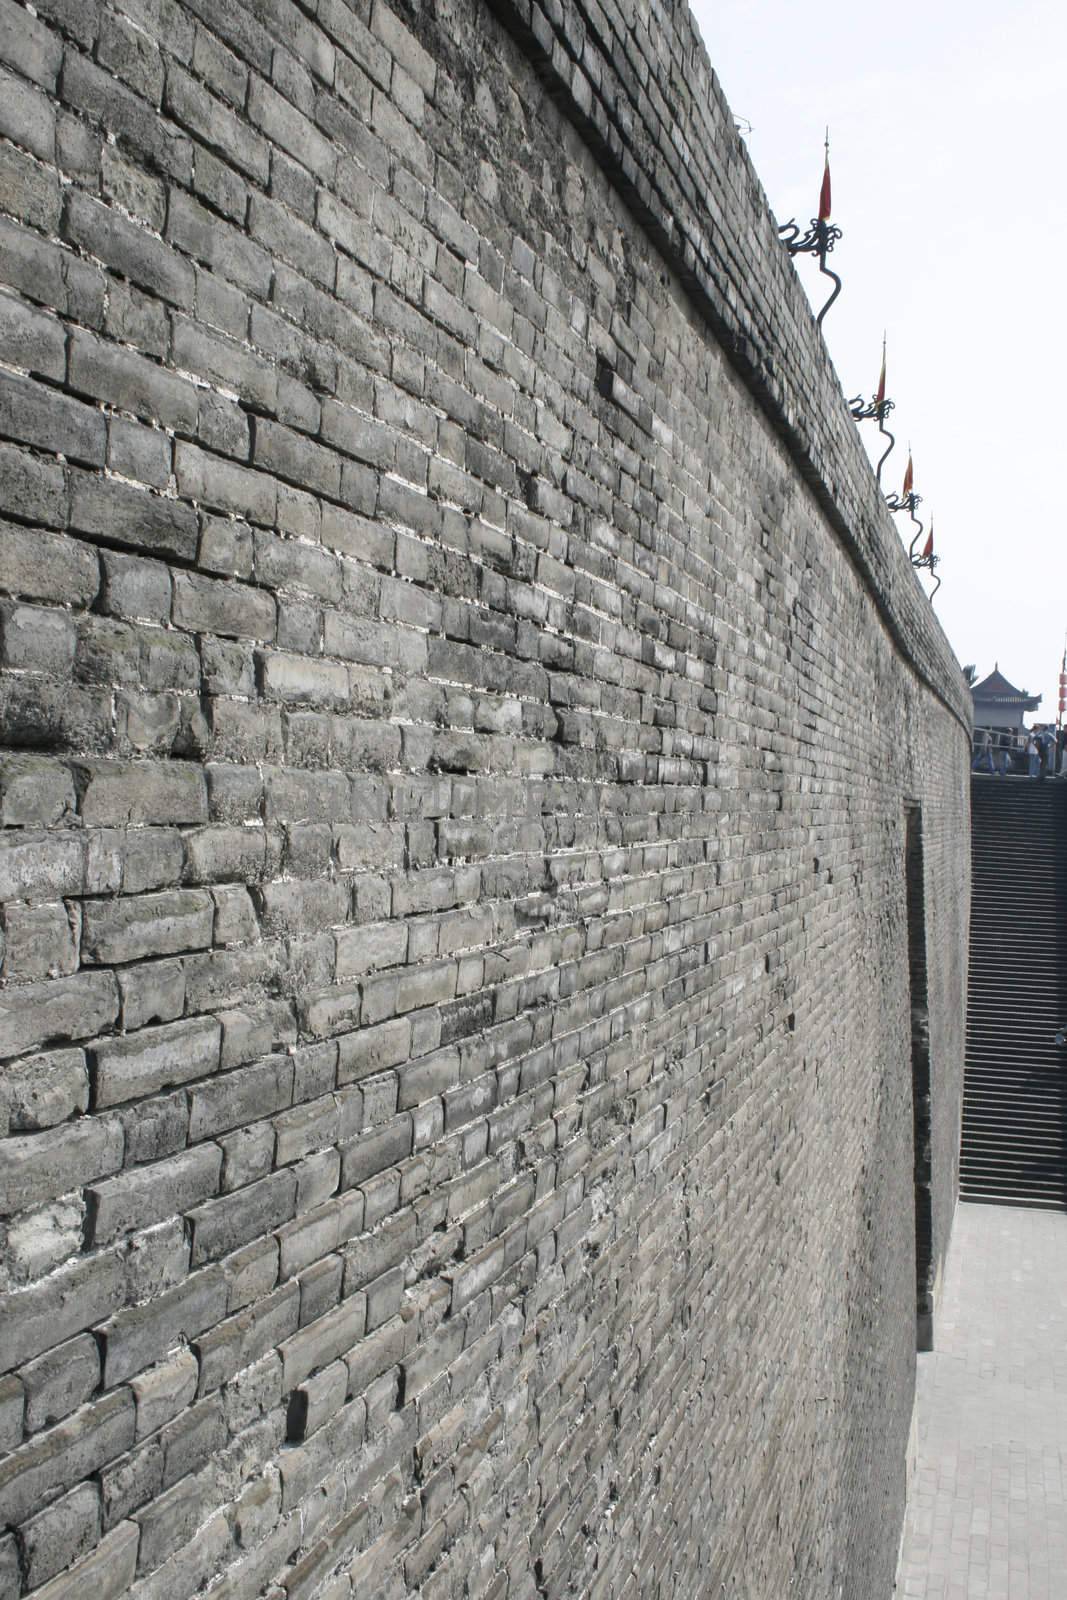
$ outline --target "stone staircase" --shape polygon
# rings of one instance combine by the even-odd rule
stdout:
[[[961,1194],[966,1200],[1067,1209],[1067,1046],[1054,1043],[1058,1027],[1067,1028],[1067,781],[979,776],[972,777],[972,856],[973,870],[967,1039],[961,1161]]]

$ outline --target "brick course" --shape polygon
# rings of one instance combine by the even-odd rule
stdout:
[[[967,692],[880,498],[819,336],[686,9],[598,0],[393,0],[0,0],[0,1597],[273,1600],[832,1597],[889,1594],[901,1520],[916,1341],[904,805],[921,806],[931,1042],[935,1259],[943,1258],[955,1193],[967,904]]]

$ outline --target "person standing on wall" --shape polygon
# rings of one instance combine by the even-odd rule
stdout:
[[[1026,754],[1028,762],[1028,775],[1032,778],[1039,776],[1040,764],[1040,751],[1032,732],[1026,742]]]

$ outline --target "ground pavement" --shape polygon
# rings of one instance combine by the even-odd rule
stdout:
[[[963,1203],[958,1208],[932,1354],[920,1355],[918,1388],[919,1456],[907,1517],[896,1595],[911,1600],[1064,1600],[1067,1595],[1067,1214]]]

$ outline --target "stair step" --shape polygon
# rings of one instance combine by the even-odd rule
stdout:
[[[972,887],[963,1116],[960,1169],[963,1199],[1061,1210],[1067,1208],[1067,1048],[1055,1045],[1054,1035],[1067,1019],[1067,781],[975,776],[972,781]]]

